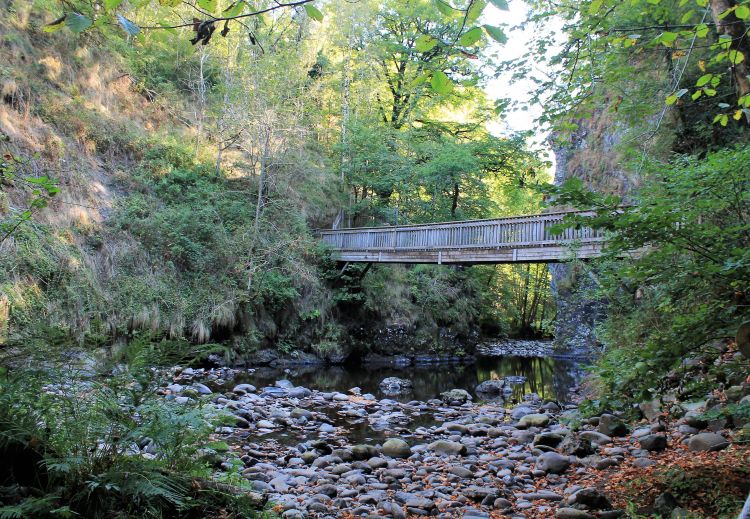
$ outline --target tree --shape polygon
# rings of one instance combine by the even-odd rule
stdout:
[[[529,21],[541,24],[552,18],[563,19],[568,38],[560,52],[550,52],[555,35],[540,36],[526,56],[512,66],[522,65],[515,72],[521,76],[534,61],[543,60],[557,72],[539,80],[538,98],[547,108],[543,121],[552,123],[559,129],[566,129],[566,115],[574,111],[579,116],[609,104],[622,116],[631,115],[629,123],[635,127],[640,119],[658,130],[668,111],[674,109],[678,117],[695,129],[706,119],[711,123],[726,127],[730,121],[748,120],[750,105],[747,61],[750,57],[746,21],[750,16],[750,2],[730,0],[698,0],[674,5],[658,0],[650,1],[647,9],[633,3],[608,0],[594,0],[586,2],[533,2],[534,14]],[[702,113],[700,120],[685,119],[682,112],[687,109]],[[652,99],[661,99],[664,103],[655,105]],[[647,135],[656,131],[637,129]],[[658,114],[650,118],[649,112]],[[647,80],[640,74],[648,74]]]

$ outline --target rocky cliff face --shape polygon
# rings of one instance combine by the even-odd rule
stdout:
[[[637,175],[627,171],[623,166],[623,158],[619,147],[626,133],[626,128],[616,123],[606,107],[587,118],[577,121],[578,129],[560,144],[554,147],[556,166],[554,181],[558,185],[570,178],[579,178],[591,189],[600,192],[627,195],[638,183]],[[555,348],[558,353],[566,355],[586,356],[597,355],[599,348],[595,333],[596,322],[605,314],[606,302],[592,298],[592,293],[596,286],[596,277],[587,264],[571,263],[550,265],[552,292],[557,304],[557,316],[555,328]]]

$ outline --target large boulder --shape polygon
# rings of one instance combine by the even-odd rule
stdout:
[[[411,391],[413,389],[413,385],[410,380],[396,377],[387,377],[380,382],[379,387],[386,395],[395,395]]]
[[[549,415],[543,414],[539,414],[536,413],[523,416],[517,424],[517,428],[521,429],[525,429],[531,427],[543,427],[549,424],[550,420]]]
[[[465,454],[467,449],[466,446],[460,443],[444,440],[438,440],[428,445],[428,449],[435,452],[442,454],[449,455],[461,455]]]
[[[534,446],[544,446],[552,448],[556,448],[563,440],[563,436],[559,434],[551,432],[543,432],[543,433],[536,435],[533,442]]]
[[[570,495],[567,499],[567,504],[572,505],[579,505],[590,509],[601,510],[611,509],[611,505],[608,499],[597,489],[593,487],[583,488]]]
[[[667,446],[667,437],[662,434],[652,434],[645,436],[640,439],[640,447],[648,451],[660,451],[664,450]]]
[[[526,415],[535,413],[534,409],[527,405],[521,404],[513,408],[511,412],[511,418],[515,420],[519,420]]]
[[[451,405],[461,405],[467,402],[472,400],[471,395],[466,391],[462,389],[451,389],[451,390],[441,393],[441,397],[444,403]]]
[[[685,424],[691,427],[698,429],[702,429],[708,426],[708,422],[702,417],[702,413],[698,411],[689,411],[683,416],[682,420]]]
[[[492,380],[487,380],[481,383],[475,387],[475,391],[478,395],[483,396],[495,396],[502,395],[504,391],[505,385],[504,379],[490,379]]]
[[[580,438],[586,439],[590,441],[591,443],[599,445],[603,445],[612,443],[612,438],[609,436],[596,431],[582,431],[579,435]]]
[[[562,474],[570,465],[570,459],[566,456],[564,456],[555,452],[546,452],[537,457],[536,468],[547,473]]]
[[[612,437],[624,436],[628,434],[628,427],[618,418],[610,414],[602,414],[599,420],[598,431],[603,434]]]
[[[701,433],[691,437],[688,443],[688,446],[691,451],[708,451],[710,452],[722,450],[729,446],[729,442],[722,436],[716,433],[710,433]]]
[[[252,393],[256,391],[256,387],[250,384],[243,383],[235,386],[232,391],[236,394],[241,396],[248,393]]]
[[[374,447],[369,445],[361,444],[352,447],[352,455],[355,460],[367,460],[378,455],[378,450]]]
[[[203,384],[199,383],[193,383],[191,387],[193,389],[199,393],[201,395],[208,395],[212,394],[212,390],[210,388]]]
[[[572,433],[570,433],[565,437],[563,441],[559,446],[560,450],[564,453],[570,455],[574,455],[578,457],[585,457],[595,453],[596,449],[592,444],[591,440],[583,437],[580,437]]]
[[[411,449],[405,441],[395,438],[393,438],[386,441],[381,448],[383,454],[395,458],[405,458],[411,456]]]

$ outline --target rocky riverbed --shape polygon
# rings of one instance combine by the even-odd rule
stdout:
[[[617,417],[609,414],[581,421],[576,404],[541,399],[537,394],[527,394],[520,403],[507,408],[496,402],[476,401],[463,387],[444,392],[440,398],[402,402],[351,389],[345,392],[325,391],[296,386],[283,378],[266,387],[231,382],[238,372],[230,369],[199,370],[175,368],[171,373],[172,381],[161,390],[165,397],[186,405],[203,398],[210,406],[227,414],[230,424],[216,429],[214,437],[230,446],[226,452],[206,452],[218,470],[236,472],[268,500],[273,508],[286,518],[367,516],[400,518],[421,516],[487,518],[496,516],[579,518],[623,516],[622,503],[603,490],[608,476],[623,470],[649,470],[670,450],[681,453],[722,451],[731,445],[731,436],[717,424],[710,424],[699,418],[700,404],[683,410],[684,416],[668,427],[657,412],[633,431]],[[667,517],[679,505],[663,498],[660,503],[645,503],[652,508],[662,506]],[[360,442],[362,436],[351,435],[355,427],[370,431],[370,441]]]

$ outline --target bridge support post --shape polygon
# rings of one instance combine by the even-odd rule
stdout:
[[[442,251],[438,251],[438,265],[441,265],[442,263]]]

